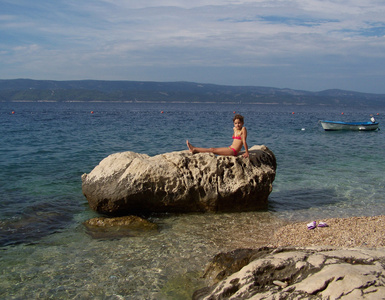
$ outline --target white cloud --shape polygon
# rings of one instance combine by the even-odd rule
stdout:
[[[317,71],[320,65],[328,66],[328,72],[351,77],[352,66],[363,73],[370,73],[370,68],[379,77],[378,64],[384,63],[385,5],[376,0],[334,1],[299,0],[295,1],[240,1],[235,0],[223,1],[151,0],[139,1],[109,0],[53,1],[5,1],[3,14],[0,13],[0,32],[7,39],[0,42],[1,61],[13,69],[1,68],[0,77],[8,78],[9,74],[20,74],[16,77],[35,77],[50,76],[54,79],[71,79],[75,76],[84,78],[105,79],[119,75],[120,79],[135,80],[189,80],[200,81],[202,71],[234,68],[232,83],[230,75],[220,72],[209,82],[218,83],[241,84],[242,74],[234,74],[241,69],[269,72],[277,76],[265,75],[276,80],[270,84],[280,86],[280,82],[285,82],[288,68],[292,68],[292,77],[303,78],[302,72],[313,72],[310,77],[327,81],[326,73]],[[253,81],[248,75],[243,78],[245,84],[260,85],[261,77]],[[141,78],[136,78],[126,71],[134,68],[141,74]],[[176,78],[182,68],[189,78]],[[375,65],[365,65],[368,60],[379,60]],[[306,89],[298,80],[298,86],[291,87]],[[329,63],[332,56],[333,64]]]

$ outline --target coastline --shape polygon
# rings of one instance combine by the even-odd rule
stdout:
[[[316,298],[321,299],[384,299],[385,288],[383,279],[385,271],[384,264],[385,258],[384,215],[370,217],[331,218],[317,221],[317,226],[321,221],[329,225],[308,229],[307,222],[292,223],[278,227],[272,236],[269,244],[259,248],[240,248],[230,252],[217,254],[206,267],[204,275],[207,287],[195,291],[192,298],[196,300],[207,299],[285,299],[289,298],[302,299]],[[268,236],[268,230],[263,234]]]
[[[5,217],[1,220],[19,226],[10,234],[5,232],[12,245],[3,247],[1,260],[0,297],[32,298],[36,295],[48,298],[54,296],[64,298],[82,296],[105,298],[114,295],[155,299],[166,293],[180,293],[200,287],[200,275],[206,265],[217,253],[242,248],[257,248],[278,243],[274,234],[282,230],[283,237],[290,232],[303,235],[306,243],[310,244],[315,234],[326,233],[328,238],[348,229],[347,221],[338,226],[320,218],[385,215],[383,192],[384,179],[380,172],[385,164],[383,157],[383,131],[372,133],[326,133],[314,122],[325,115],[340,117],[340,113],[331,108],[304,108],[300,110],[290,106],[273,110],[265,107],[247,106],[249,120],[259,126],[248,137],[251,143],[265,142],[279,158],[279,167],[270,201],[270,210],[262,212],[174,215],[170,214],[151,216],[150,220],[159,225],[159,233],[149,236],[125,237],[121,239],[94,239],[86,233],[82,223],[95,215],[87,206],[79,185],[79,175],[94,167],[107,155],[128,150],[153,155],[170,152],[170,137],[175,143],[175,150],[185,149],[185,134],[200,143],[209,140],[204,126],[195,126],[207,122],[225,129],[227,116],[240,109],[229,106],[192,105],[187,107],[175,105],[139,106],[86,103],[74,105],[62,103],[44,105],[7,103],[3,109],[4,166],[1,173],[4,183],[2,209]],[[344,118],[358,118],[363,114],[370,114],[374,109],[344,108]],[[331,227],[308,230],[305,225],[314,219],[327,222]],[[227,132],[219,132],[211,137],[216,144],[228,139]],[[332,160],[320,150],[327,144]],[[27,235],[29,244],[14,244]],[[165,134],[165,124],[175,134]],[[132,139],[138,132],[142,133],[140,139]],[[295,246],[292,239],[290,248]]]

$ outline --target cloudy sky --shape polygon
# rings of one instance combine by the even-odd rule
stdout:
[[[332,88],[385,94],[385,0],[123,0],[0,0],[0,79],[22,78],[64,80],[92,79],[115,80],[161,81],[188,81],[220,84],[266,86],[317,91]]]

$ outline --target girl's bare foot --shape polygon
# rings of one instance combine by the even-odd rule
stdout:
[[[189,149],[189,151],[193,154],[197,152],[195,151],[193,146],[190,144],[188,140],[186,140],[186,143]]]

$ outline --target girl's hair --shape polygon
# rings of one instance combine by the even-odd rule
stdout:
[[[235,122],[235,120],[239,119],[243,124],[244,122],[244,117],[242,115],[236,114],[233,119],[233,122]]]

